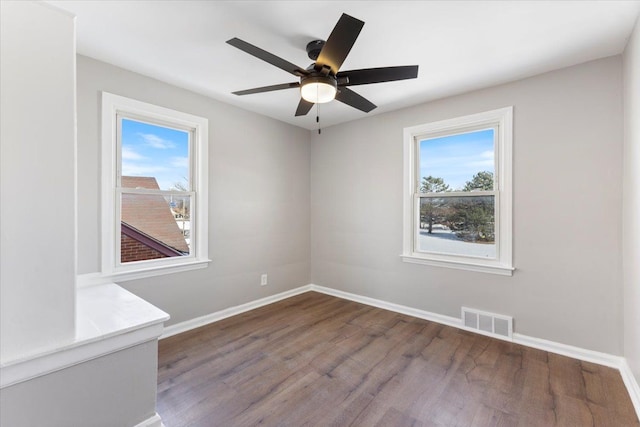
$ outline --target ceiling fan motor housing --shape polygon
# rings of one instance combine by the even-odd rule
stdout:
[[[311,60],[316,61],[326,41],[322,40],[315,40],[310,42],[309,42],[306,47],[306,51],[308,55],[308,56]]]

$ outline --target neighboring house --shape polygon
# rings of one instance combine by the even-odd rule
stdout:
[[[125,194],[122,198],[121,239],[121,263],[168,257],[181,256],[189,253],[189,248],[173,215],[169,204],[163,196],[153,195]],[[128,188],[139,188],[159,190],[158,183],[154,177],[142,177],[122,176],[122,186]]]

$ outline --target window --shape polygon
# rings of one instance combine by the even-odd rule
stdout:
[[[508,275],[512,275],[512,192],[511,188],[512,136],[512,107],[477,114],[404,129],[404,211],[403,260],[408,262]]]
[[[103,92],[102,97],[102,178],[103,182],[102,255],[102,274],[114,279],[125,280],[206,267],[208,262],[207,201],[207,163],[208,123],[207,119]]]

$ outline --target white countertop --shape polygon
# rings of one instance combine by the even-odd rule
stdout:
[[[75,343],[80,343],[98,339],[102,339],[151,325],[164,322],[170,318],[168,314],[144,300],[113,283],[101,285],[79,288],[76,295],[76,334]]]
[[[78,288],[76,295],[76,329],[74,339],[61,343],[57,347],[33,354],[29,354],[0,366],[0,388],[8,386],[62,369],[158,338],[162,332],[164,322],[169,319],[169,315],[158,308],[113,283]]]

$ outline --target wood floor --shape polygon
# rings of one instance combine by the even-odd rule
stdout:
[[[166,427],[193,426],[479,426],[602,426],[623,427],[640,426],[619,373],[613,369],[490,338],[430,322],[313,292],[309,292],[283,301],[160,341],[159,350],[158,411]]]

